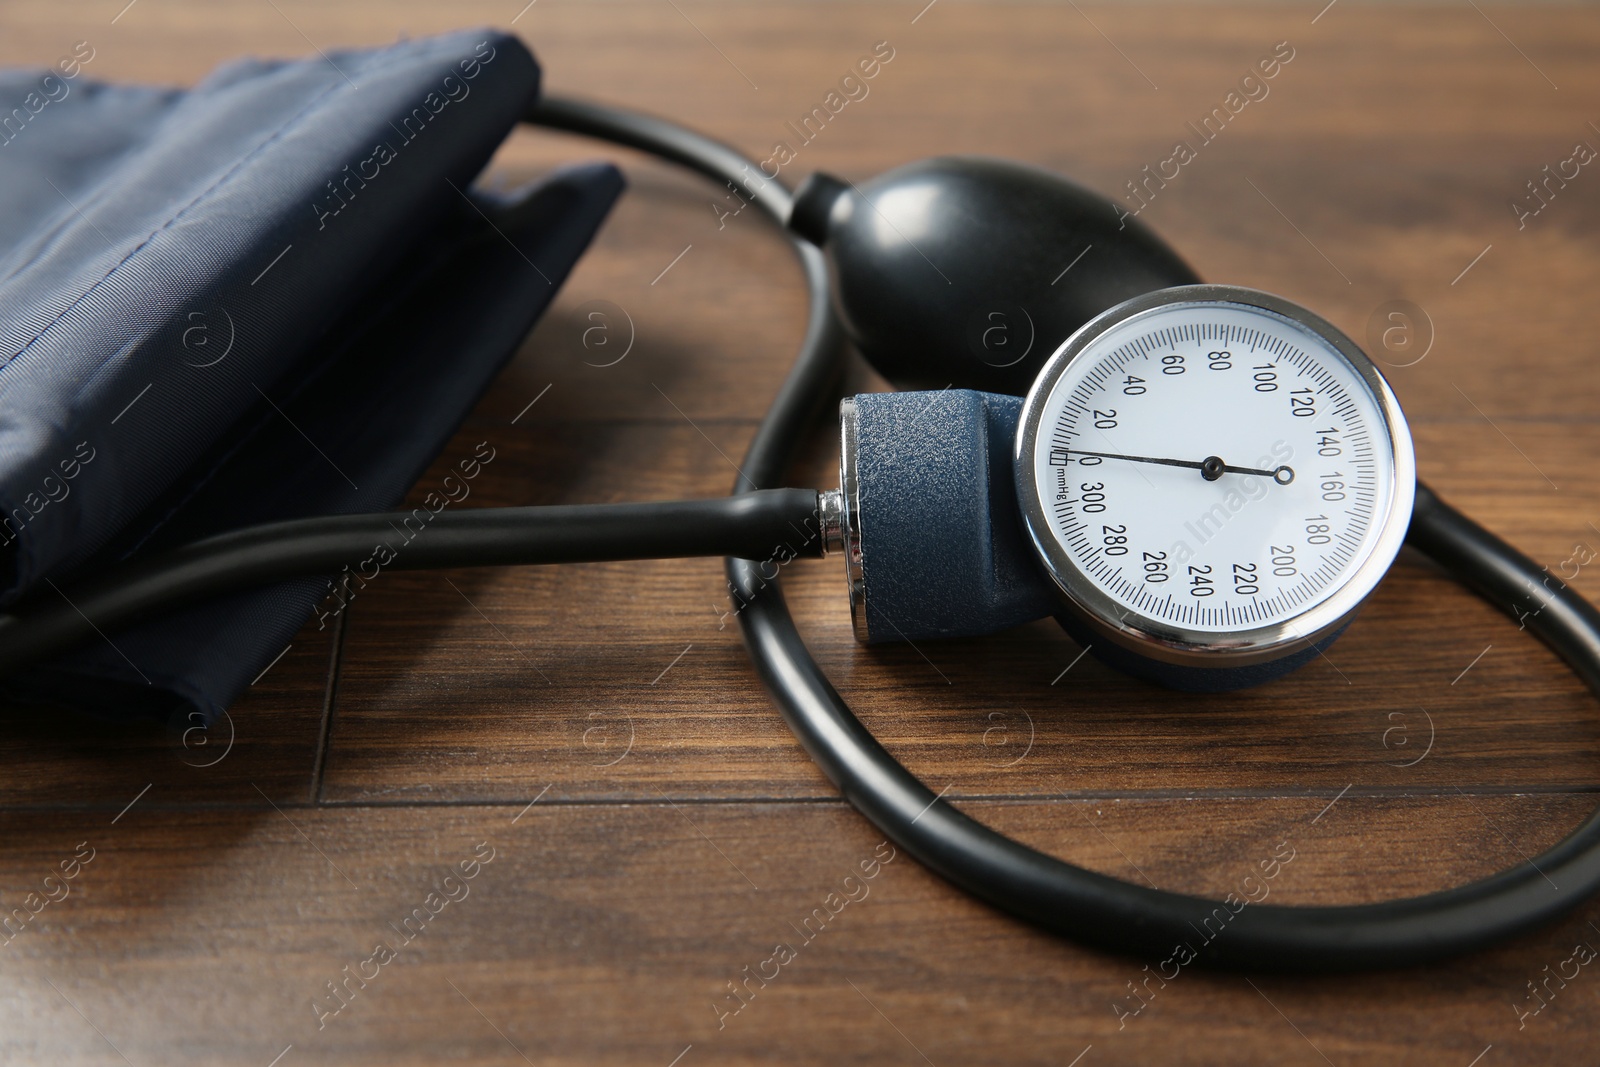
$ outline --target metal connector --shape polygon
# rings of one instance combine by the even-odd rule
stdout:
[[[848,594],[854,633],[858,641],[867,642],[869,637],[866,602],[860,505],[860,485],[857,462],[858,454],[858,412],[855,398],[844,398],[840,404],[841,449],[839,501],[841,512],[840,522],[841,542],[840,550],[844,553]]]
[[[843,495],[840,489],[819,491],[818,496],[818,509],[822,546],[822,555],[826,557],[842,551],[845,544]]]

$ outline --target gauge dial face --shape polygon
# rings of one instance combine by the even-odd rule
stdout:
[[[1397,552],[1411,509],[1414,473],[1409,434],[1391,391],[1368,360],[1331,326],[1279,298],[1231,287],[1199,285],[1139,298],[1086,326],[1047,365],[1026,404],[1018,444],[1019,495],[1036,546],[1068,599],[1119,634],[1180,648],[1265,654],[1329,630],[1365,597]]]

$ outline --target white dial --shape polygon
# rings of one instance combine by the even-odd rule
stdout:
[[[1333,327],[1279,298],[1232,287],[1195,285],[1135,299],[1083,328],[1050,360],[1027,401],[1018,440],[1018,481],[1027,524],[1049,570],[1070,601],[1123,643],[1201,656],[1215,652],[1258,659],[1285,654],[1336,627],[1358,605],[1393,559],[1409,519],[1415,477],[1409,433],[1392,394],[1370,362]]]

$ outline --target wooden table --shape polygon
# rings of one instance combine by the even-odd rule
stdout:
[[[1600,978],[1585,969],[1537,1006],[1528,991],[1599,934],[1600,904],[1497,950],[1409,972],[1317,979],[1185,972],[1136,1001],[1144,963],[1044,936],[973,901],[899,854],[810,942],[796,930],[862,861],[892,854],[794,743],[746,663],[715,560],[384,575],[333,629],[308,628],[232,710],[233,745],[19,711],[0,719],[0,904],[13,909],[65,858],[93,853],[62,898],[0,949],[0,1058],[8,1063],[255,1064],[782,1064],[1579,1063],[1600,1058]],[[759,154],[880,40],[895,59],[784,174],[824,169],[857,179],[932,153],[987,153],[1040,163],[1116,196],[1281,40],[1295,58],[1142,214],[1209,278],[1272,289],[1316,309],[1362,341],[1376,308],[1402,298],[1425,308],[1434,336],[1423,360],[1380,352],[1415,429],[1421,474],[1437,491],[1597,598],[1600,507],[1600,383],[1593,366],[1600,265],[1600,176],[1587,167],[1521,228],[1508,203],[1581,141],[1600,146],[1600,24],[1588,6],[1096,5],[597,3],[236,2],[110,1],[12,0],[0,14],[0,62],[45,64],[86,38],[96,78],[188,83],[235,53],[294,55],[465,25],[513,23],[541,56],[550,88],[663,112]],[[795,563],[784,581],[801,626],[835,683],[890,750],[962,810],[1075,863],[1160,887],[1220,895],[1287,841],[1272,899],[1300,904],[1370,901],[1440,889],[1511,865],[1562,838],[1595,806],[1600,727],[1593,700],[1546,648],[1408,549],[1357,623],[1325,659],[1268,688],[1225,697],[1173,697],[1114,675],[1079,651],[1053,624],[915,650],[853,643],[837,561]],[[493,165],[506,182],[597,154],[623,160],[631,189],[545,319],[421,486],[486,438],[500,454],[476,484],[483,505],[669,498],[723,493],[802,329],[803,299],[787,245],[749,212],[718,229],[714,188],[637,156],[546,133],[517,132]],[[461,862],[493,858],[342,1007],[330,994]],[[598,299],[627,310],[638,340],[616,366],[585,364],[583,305]],[[822,425],[795,484],[832,486],[837,446]],[[783,942],[801,945],[776,978],[730,995]],[[857,369],[853,389],[885,387]]]

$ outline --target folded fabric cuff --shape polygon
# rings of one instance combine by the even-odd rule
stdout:
[[[622,189],[621,175],[607,164],[568,169],[511,198],[470,191],[469,184],[537,92],[538,66],[516,38],[481,30],[297,63],[238,62],[188,92],[73,84],[0,147],[0,186],[24,191],[0,210],[0,572],[0,587],[52,596],[75,573],[243,524],[300,516],[391,509],[449,440],[461,420],[543,311]],[[126,631],[8,681],[8,692],[105,714],[219,713],[279,652],[329,592],[328,579],[307,579],[216,601]],[[43,77],[36,72],[0,73],[0,110]]]

